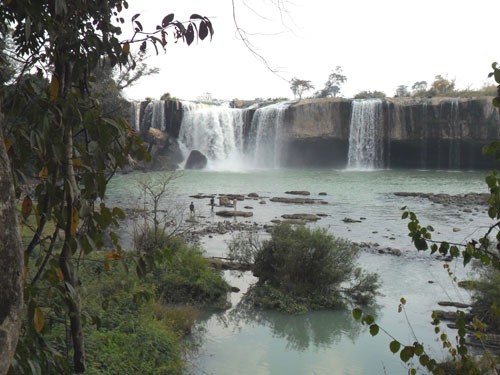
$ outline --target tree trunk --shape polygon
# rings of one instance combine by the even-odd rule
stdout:
[[[2,115],[0,112],[0,197],[0,248],[0,371],[0,375],[6,374],[10,366],[17,345],[22,318],[23,300],[23,254],[15,203],[14,187],[2,130]]]

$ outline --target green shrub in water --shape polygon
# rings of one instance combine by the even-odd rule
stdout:
[[[348,302],[363,304],[371,303],[376,296],[380,284],[376,274],[367,273],[357,266],[356,262],[359,251],[358,247],[346,240],[335,238],[324,229],[310,229],[304,226],[293,228],[285,223],[274,227],[270,240],[264,241],[260,249],[255,255],[253,271],[259,280],[255,287],[250,290],[249,294],[256,304],[264,307],[293,312],[299,312],[311,309],[344,307]]]

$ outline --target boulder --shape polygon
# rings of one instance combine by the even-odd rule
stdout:
[[[185,165],[185,169],[202,169],[206,167],[208,160],[207,158],[204,154],[197,150],[193,150],[189,155]]]
[[[224,195],[219,197],[219,206],[228,206],[232,204],[230,200],[227,196]]]

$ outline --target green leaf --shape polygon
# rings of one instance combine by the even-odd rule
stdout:
[[[400,350],[401,344],[396,340],[394,340],[390,343],[389,347],[391,352],[395,354],[396,353]]]
[[[354,318],[354,319],[359,320],[361,319],[362,315],[362,310],[358,308],[352,310],[352,314]]]
[[[374,317],[371,315],[365,315],[363,319],[364,323],[368,324],[366,325],[371,325],[374,321]]]
[[[407,362],[411,359],[410,358],[414,356],[414,348],[412,347],[406,346],[400,353],[400,357],[402,361],[406,363]]]
[[[379,326],[376,324],[372,324],[369,329],[370,333],[372,336],[376,336],[379,332]]]
[[[403,211],[402,218],[403,219],[409,218],[408,217],[409,215],[407,211],[405,211],[404,213]]]

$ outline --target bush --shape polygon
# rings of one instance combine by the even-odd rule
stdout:
[[[230,288],[226,281],[223,279],[221,273],[211,268],[208,262],[202,255],[202,251],[197,248],[184,245],[173,251],[166,249],[165,251],[170,254],[166,257],[167,261],[156,269],[152,275],[155,278],[157,286],[157,296],[164,302],[172,304],[185,304],[189,303],[202,304],[213,304],[225,306]]]
[[[350,242],[330,236],[325,229],[310,229],[304,226],[293,229],[290,225],[282,224],[274,228],[270,240],[264,241],[260,250],[256,253],[253,271],[259,280],[255,288],[249,290],[255,304],[280,310],[301,312],[306,309],[335,308],[345,306],[346,302],[368,303],[372,301],[377,294],[379,284],[378,275],[366,273],[356,265],[359,249]]]

